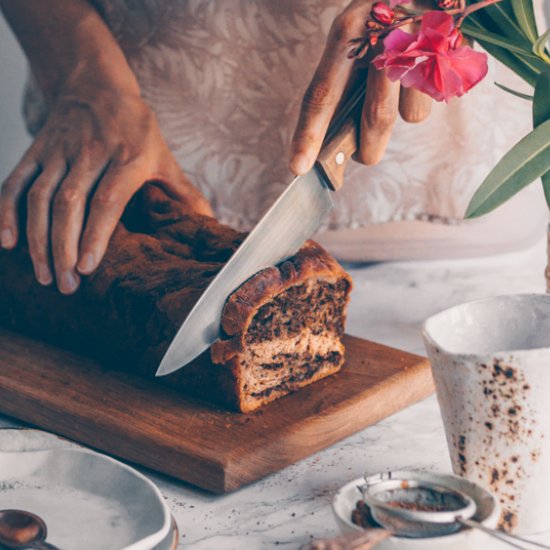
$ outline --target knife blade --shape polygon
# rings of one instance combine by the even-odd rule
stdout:
[[[187,317],[165,355],[156,374],[162,376],[170,373],[189,363],[211,345],[220,335],[220,322],[222,311],[228,296],[251,276],[264,268],[274,265],[296,253],[303,244],[318,228],[324,216],[331,208],[333,204],[331,192],[319,175],[317,169],[313,169],[305,175],[296,178],[287,188],[239,247],[208,287]]]
[[[364,95],[364,85],[351,98],[333,124],[315,166],[306,174],[295,178],[255,227],[206,289],[181,326],[165,354],[155,376],[164,376],[182,368],[196,358],[220,337],[220,322],[224,306],[231,293],[258,271],[281,262],[296,253],[308,238],[317,230],[326,214],[333,206],[332,192],[342,187],[345,165],[357,148],[356,123],[352,114]]]

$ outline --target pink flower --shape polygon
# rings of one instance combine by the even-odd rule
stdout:
[[[402,86],[415,88],[429,95],[436,100],[449,102],[455,96],[460,97],[485,77],[488,68],[486,54],[474,51],[469,47],[461,46],[461,32],[454,27],[453,17],[443,12],[433,11],[424,15],[420,31],[412,35],[396,28],[384,40],[385,51],[372,61],[377,69],[387,68],[389,80],[401,80]]]
[[[453,48],[453,50],[457,48],[462,44],[463,38],[462,32],[457,28],[453,28],[450,34],[449,35],[449,45],[452,50]]]

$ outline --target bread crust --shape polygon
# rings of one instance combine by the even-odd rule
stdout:
[[[36,282],[29,256],[24,244],[13,251],[0,251],[0,324],[77,352],[97,358],[107,366],[152,378],[163,356],[183,321],[209,284],[246,236],[221,224],[214,219],[194,213],[189,207],[168,198],[156,184],[147,185],[133,200],[116,230],[103,261],[96,272],[82,281],[81,289],[73,296],[63,296],[54,287],[43,287]],[[161,380],[192,395],[242,411],[251,410],[277,396],[277,392],[252,404],[245,397],[238,355],[243,346],[243,336],[258,309],[273,297],[294,285],[318,277],[332,282],[342,278],[352,281],[335,260],[316,244],[309,241],[297,255],[276,267],[266,269],[252,277],[229,298],[222,315],[223,338],[212,347],[211,352],[206,352],[192,364]],[[331,365],[324,373],[316,372],[310,379],[296,382],[291,389],[295,389],[338,370],[341,365]]]
[[[350,291],[352,287],[352,279],[335,259],[331,256],[318,244],[310,240],[301,249],[297,254],[278,265],[264,269],[253,276],[236,290],[228,299],[223,310],[221,325],[224,337],[214,343],[211,349],[212,359],[215,364],[222,364],[232,359],[237,354],[243,351],[245,346],[244,338],[252,320],[259,309],[275,297],[293,286],[302,284],[310,280],[323,280],[333,283],[343,279],[348,281]]]

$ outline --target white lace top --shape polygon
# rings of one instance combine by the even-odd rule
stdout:
[[[168,143],[190,179],[204,192],[222,221],[241,229],[249,229],[280,193],[292,177],[288,170],[289,146],[303,94],[321,54],[331,22],[349,0],[93,0],[124,51],[140,83],[143,95],[154,109]],[[495,88],[495,69],[473,92],[449,105],[435,104],[429,121],[416,125],[398,122],[384,160],[376,167],[366,167],[353,163],[327,226],[341,228],[398,220],[433,220],[458,223],[474,190],[506,149],[530,128],[529,104]],[[26,115],[30,128],[36,131],[46,115],[37,87],[30,83],[26,99]]]

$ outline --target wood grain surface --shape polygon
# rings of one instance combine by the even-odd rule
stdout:
[[[107,370],[94,361],[11,332],[0,330],[0,412],[108,453],[217,493],[229,492],[279,470],[362,429],[427,396],[434,390],[428,359],[354,337],[345,336],[347,362],[342,372],[281,399],[250,415],[231,412],[187,397],[158,382]]]

